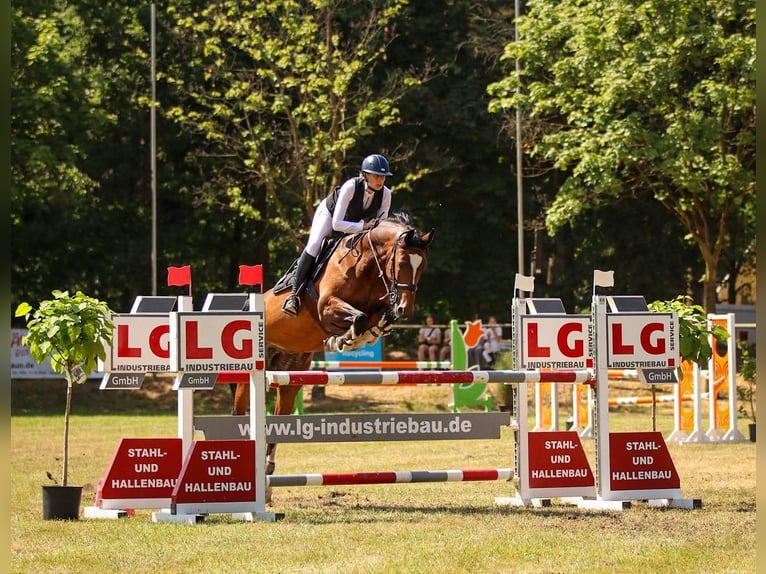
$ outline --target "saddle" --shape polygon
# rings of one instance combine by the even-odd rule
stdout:
[[[348,236],[342,232],[337,232],[325,239],[316,260],[316,262],[307,279],[306,291],[316,297],[314,281],[325,266],[337,248],[342,238]],[[296,258],[286,272],[276,283],[273,288],[273,293],[278,294],[292,289],[294,283],[295,273],[299,258]]]

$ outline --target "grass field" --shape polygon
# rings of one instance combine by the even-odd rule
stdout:
[[[640,502],[621,512],[587,512],[555,502],[551,508],[495,508],[494,497],[513,495],[513,485],[506,482],[287,488],[274,489],[272,510],[286,514],[278,523],[238,523],[226,515],[212,515],[197,526],[152,523],[149,510],[118,521],[85,520],[66,522],[41,520],[41,485],[48,484],[47,471],[59,479],[65,386],[59,381],[14,381],[11,406],[11,573],[131,572],[215,572],[396,573],[400,572],[627,573],[756,573],[756,444],[668,445],[681,478],[683,496],[703,500],[701,510],[653,509]],[[176,436],[175,395],[164,381],[149,381],[141,391],[98,391],[95,381],[75,389],[70,452],[70,484],[84,484],[83,506],[92,504],[97,483],[105,471],[121,437]],[[278,474],[337,471],[513,467],[512,433],[506,429],[502,440],[343,444],[281,445],[277,460]],[[327,388],[328,398],[318,403],[306,398],[307,412],[424,412],[446,409],[450,390],[442,387],[382,389]],[[650,411],[647,407],[621,408],[610,415],[611,430],[652,430]],[[225,414],[229,407],[228,388],[198,394],[196,413]],[[656,429],[666,435],[672,427],[671,409],[663,404],[657,411]],[[594,471],[593,441],[583,441]],[[627,383],[616,391],[631,395],[638,389]]]

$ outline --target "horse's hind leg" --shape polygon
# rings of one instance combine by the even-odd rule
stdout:
[[[234,392],[232,412],[233,415],[242,415],[246,414],[249,408],[249,383],[238,383]]]
[[[291,353],[277,352],[271,353],[267,352],[267,369],[272,370],[306,370],[310,367],[313,353]],[[280,386],[277,390],[277,395],[274,410],[274,415],[288,415],[292,413],[295,407],[295,402],[301,386]],[[267,443],[267,451],[266,472],[268,476],[274,473],[275,467],[275,456],[277,443]]]
[[[301,387],[297,386],[287,386],[278,388],[277,399],[274,411],[274,415],[288,415],[293,412],[296,399]],[[268,443],[266,454],[266,475],[273,475],[275,468],[275,455],[277,447],[277,443]]]

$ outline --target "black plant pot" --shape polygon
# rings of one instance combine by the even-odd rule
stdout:
[[[756,423],[749,423],[748,427],[749,433],[749,438],[751,442],[756,442]]]
[[[43,505],[43,518],[46,520],[79,520],[80,507],[82,492],[82,486],[43,485],[42,489]]]

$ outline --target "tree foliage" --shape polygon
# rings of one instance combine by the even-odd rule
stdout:
[[[697,0],[566,1],[531,0],[527,12],[518,22],[521,41],[507,45],[505,57],[512,62],[519,58],[523,66],[519,77],[514,73],[489,87],[494,111],[520,106],[546,125],[533,151],[567,176],[545,218],[549,231],[555,232],[587,210],[600,208],[607,202],[628,197],[654,197],[679,220],[705,261],[704,306],[713,311],[716,299],[718,265],[735,221],[755,210],[755,3],[751,0],[726,0],[714,4]]]
[[[529,2],[524,43],[513,44],[513,6],[500,0],[377,0],[208,2],[171,0],[157,4],[156,196],[150,168],[150,6],[110,0],[19,2],[12,7],[11,277],[13,302],[44,299],[52,290],[88,291],[123,311],[157,279],[162,293],[180,294],[163,283],[165,266],[192,264],[197,308],[207,292],[237,290],[238,265],[263,263],[268,287],[292,261],[302,243],[316,204],[336,183],[354,174],[366,153],[383,152],[392,162],[393,206],[412,209],[419,227],[438,229],[418,296],[419,311],[436,313],[438,321],[508,315],[518,251],[515,146],[521,144],[524,158],[523,230],[527,260],[535,258],[538,296],[562,297],[568,309],[581,310],[589,304],[592,269],[615,268],[616,289],[657,299],[695,292],[706,265],[685,223],[667,205],[676,196],[684,214],[707,223],[706,238],[728,231],[720,256],[720,271],[732,281],[754,261],[754,195],[740,196],[726,186],[750,173],[752,70],[739,68],[751,47],[751,13],[746,2],[702,7],[693,2]],[[522,48],[525,63],[521,97],[524,142],[514,141],[514,79],[506,66]],[[151,277],[150,240],[156,199],[158,277]],[[652,21],[663,21],[656,48],[648,28]],[[541,237],[547,221],[555,236]],[[728,121],[715,146],[712,137]]]
[[[268,220],[276,232],[290,235],[299,248],[317,202],[342,178],[348,157],[360,140],[377,129],[399,121],[398,101],[407,90],[421,82],[429,73],[393,68],[381,73],[379,69],[389,43],[396,37],[396,19],[405,3],[399,0],[376,1],[365,5],[342,2],[297,2],[293,0],[269,0],[248,2],[221,1],[209,3],[199,10],[187,8],[183,2],[169,7],[168,15],[175,21],[174,37],[186,56],[186,66],[177,66],[168,75],[168,81],[180,93],[179,104],[167,110],[169,116],[205,137],[198,154],[218,158],[217,189],[207,189],[251,220]],[[187,74],[190,67],[201,71],[195,75]],[[374,151],[390,154],[391,150],[383,149]]]

